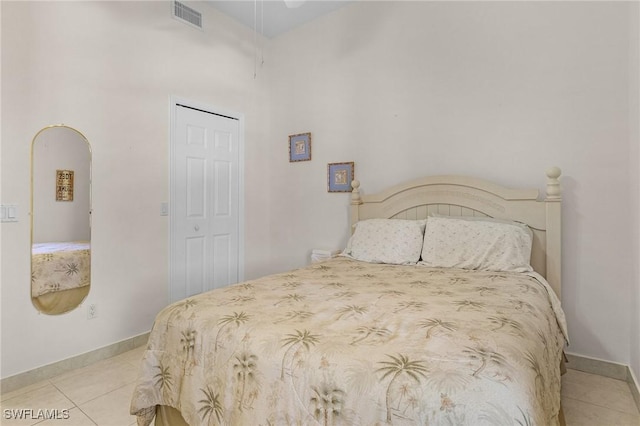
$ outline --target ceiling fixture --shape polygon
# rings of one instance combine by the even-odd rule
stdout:
[[[258,46],[258,0],[254,0],[254,20],[253,24],[254,32],[254,79],[257,79],[258,62],[260,62],[259,66],[262,67],[264,64],[263,37],[264,39],[264,0],[260,0],[260,30],[259,32],[261,37],[260,46]],[[288,9],[294,9],[303,5],[308,0],[282,0]],[[260,49],[260,55],[257,54]],[[258,56],[261,58],[258,60]]]
[[[254,81],[257,77],[258,59],[257,27],[257,10],[258,0],[254,0]],[[260,48],[260,66],[262,67],[264,63],[264,51],[263,46],[264,18],[264,0],[260,1],[261,9],[261,26],[260,33],[261,37]]]

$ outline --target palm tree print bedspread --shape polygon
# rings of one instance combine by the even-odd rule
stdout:
[[[471,425],[495,424],[546,425],[556,424],[560,403],[560,364],[567,331],[558,300],[542,278],[525,274],[436,269],[423,267],[369,264],[342,257],[287,273],[268,276],[195,296],[168,306],[156,318],[130,408],[142,426],[151,422],[156,404],[177,408],[190,425]]]
[[[34,244],[32,248],[32,274],[31,281],[32,297],[37,297],[44,294],[82,287],[90,285],[90,244],[86,242],[59,242],[57,243],[42,243]]]

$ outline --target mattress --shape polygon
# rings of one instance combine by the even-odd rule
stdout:
[[[141,425],[151,424],[157,406],[175,407],[189,425],[229,424],[234,425],[334,424],[357,425],[391,424],[400,425],[431,424],[479,425],[486,424],[558,425],[560,406],[560,365],[566,338],[566,327],[559,301],[544,279],[535,273],[488,272],[401,265],[372,264],[341,257],[282,274],[276,274],[204,293],[173,304],[157,314],[130,407]]]
[[[32,244],[32,297],[38,297],[45,294],[78,288],[90,285],[90,242],[52,242],[48,243]]]

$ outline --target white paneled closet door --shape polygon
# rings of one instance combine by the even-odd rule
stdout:
[[[170,223],[171,228],[170,302],[238,282],[240,263],[240,198],[241,194],[240,163],[240,124],[238,119],[175,104],[174,129],[172,140],[171,206]]]

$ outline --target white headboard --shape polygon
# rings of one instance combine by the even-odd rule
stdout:
[[[352,181],[351,218],[352,225],[363,219],[384,218],[426,219],[432,213],[450,216],[484,216],[514,220],[526,223],[533,230],[534,238],[532,251],[531,264],[535,271],[545,277],[559,297],[561,296],[561,193],[559,181],[561,171],[557,166],[546,171],[547,179],[546,198],[538,201],[539,193],[538,189],[510,189],[479,179],[463,176],[432,176],[419,179],[395,186],[376,194],[360,195],[360,182],[356,180]]]

